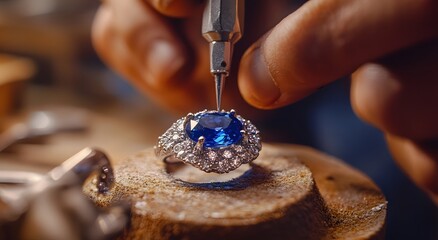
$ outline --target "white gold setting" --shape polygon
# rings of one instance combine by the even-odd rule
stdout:
[[[240,132],[242,135],[241,139],[237,142],[228,146],[220,147],[208,147],[204,146],[204,137],[199,137],[197,143],[189,137],[185,129],[186,124],[196,115],[207,113],[218,113],[217,111],[209,111],[205,110],[194,114],[190,113],[185,117],[178,120],[162,135],[158,139],[158,143],[155,147],[156,156],[163,157],[164,161],[173,162],[176,160],[189,164],[206,172],[225,173],[232,171],[236,169],[243,164],[249,163],[257,158],[261,149],[261,142],[258,129],[248,120],[246,120],[240,116],[235,114],[234,109],[229,112],[221,111],[220,113],[230,113],[239,120],[242,125],[242,129]]]

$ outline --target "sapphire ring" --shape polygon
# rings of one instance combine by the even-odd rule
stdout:
[[[190,113],[185,117],[178,120],[158,139],[158,143],[155,149],[157,156],[162,157],[164,161],[169,162],[180,161],[189,164],[206,172],[225,173],[232,171],[239,167],[240,165],[249,163],[257,158],[261,149],[261,142],[259,132],[255,126],[249,121],[236,114],[234,110],[228,112],[224,111],[209,111],[205,110],[194,114]]]

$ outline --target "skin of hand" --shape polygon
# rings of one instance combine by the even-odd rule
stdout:
[[[234,63],[241,65],[232,67],[232,72],[238,76],[230,76],[224,98],[224,104],[246,108],[246,103],[261,109],[276,109],[295,102],[314,92],[319,88],[341,77],[352,73],[351,100],[353,108],[357,115],[384,132],[390,149],[401,168],[438,203],[438,0],[309,0],[295,11],[288,1],[255,0],[246,2],[245,36],[235,49]],[[208,105],[214,106],[214,91],[208,64],[208,45],[200,33],[203,5],[203,0],[107,0],[98,11],[93,29],[93,38],[96,49],[104,60],[161,105],[182,112],[195,111]]]

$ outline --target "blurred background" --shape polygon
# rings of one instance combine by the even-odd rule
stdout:
[[[92,47],[90,39],[90,30],[94,14],[99,4],[98,0],[0,0],[0,89],[2,125],[3,132],[9,135],[1,138],[1,166],[7,163],[18,167],[22,164],[45,169],[54,165],[86,146],[95,146],[107,150],[109,155],[116,159],[153,145],[156,138],[165,127],[172,122],[172,118],[157,108],[116,75],[107,69],[99,60]],[[6,147],[14,136],[9,130],[18,123],[24,123],[28,125],[42,124],[42,126],[31,126],[33,132],[27,134],[50,135],[46,138],[31,139]]]
[[[120,77],[104,66],[93,50],[90,39],[90,30],[94,14],[99,4],[98,0],[0,0],[0,170],[22,170],[44,173],[83,148],[89,146],[95,146],[105,151],[113,161],[118,161],[131,154],[154,145],[156,139],[177,117],[157,107]],[[370,176],[382,189],[388,201],[387,239],[438,239],[438,209],[395,165],[386,147],[382,133],[359,120],[352,111],[349,101],[349,79],[343,79],[321,90],[317,93],[296,104],[282,109],[270,119],[257,123],[266,141],[284,142],[308,145],[342,159]]]

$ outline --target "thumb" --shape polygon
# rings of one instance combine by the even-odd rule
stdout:
[[[438,2],[432,1],[390,0],[386,1],[372,0],[345,1],[341,0],[314,0],[308,2],[295,12],[284,19],[260,40],[251,47],[242,58],[239,71],[239,89],[247,102],[259,108],[271,109],[281,107],[294,102],[308,95],[324,85],[352,72],[362,64],[419,42],[438,36],[438,31],[434,25],[438,17]]]

